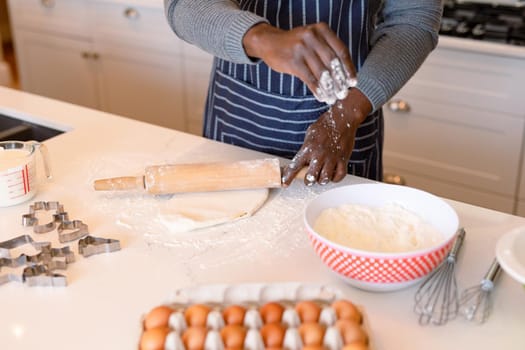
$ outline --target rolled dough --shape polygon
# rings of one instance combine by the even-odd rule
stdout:
[[[164,204],[160,209],[160,222],[172,232],[184,232],[230,222],[251,216],[254,213],[264,204],[269,194],[269,189],[257,189],[255,190],[240,190],[198,193],[189,193],[177,194],[167,201]]]

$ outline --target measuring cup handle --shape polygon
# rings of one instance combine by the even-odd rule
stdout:
[[[38,148],[42,156],[44,167],[45,174],[47,179],[51,179],[52,177],[50,163],[50,159],[48,150],[46,145],[42,143],[34,141],[34,146]]]

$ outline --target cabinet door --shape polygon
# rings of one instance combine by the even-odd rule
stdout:
[[[16,30],[15,35],[15,45],[19,67],[21,86],[23,90],[33,93],[93,108],[98,107],[97,81],[96,76],[97,71],[96,60],[92,59],[92,45],[90,41],[81,39],[74,39],[48,35],[44,35],[25,30]]]
[[[186,131],[187,127],[185,114],[182,68],[182,59],[176,54],[166,54],[140,48],[134,49],[130,46],[124,47],[106,47],[98,44],[97,51],[100,55],[100,86],[102,109],[109,112],[139,120],[179,130]]]
[[[189,44],[184,44],[184,69],[186,92],[186,100],[188,127],[188,132],[197,135],[202,135],[203,127],[203,119],[210,77],[210,73],[213,61],[213,56]]]

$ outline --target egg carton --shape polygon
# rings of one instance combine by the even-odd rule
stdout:
[[[341,291],[334,286],[312,283],[287,282],[283,283],[258,283],[205,285],[175,290],[162,305],[156,307],[142,317],[143,332],[140,338],[139,350],[159,349],[190,350],[222,350],[232,348],[260,350],[275,348],[290,350],[300,349],[355,350],[365,349],[373,350],[367,318],[362,307],[347,300]],[[354,339],[353,346],[347,346],[348,336]]]

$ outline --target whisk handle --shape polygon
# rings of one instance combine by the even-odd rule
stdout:
[[[455,261],[455,259],[463,243],[466,233],[464,229],[465,228],[459,228],[455,241],[449,254],[447,258]]]
[[[497,259],[494,259],[489,269],[484,277],[484,280],[488,280],[489,281],[494,282],[494,281],[501,269],[500,265]]]

